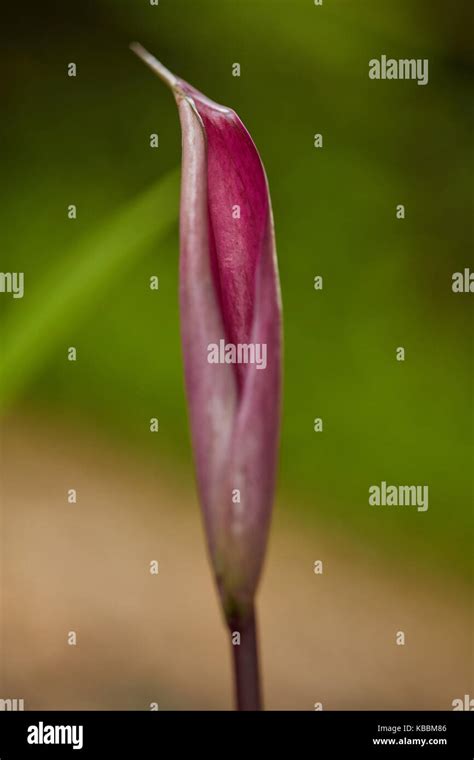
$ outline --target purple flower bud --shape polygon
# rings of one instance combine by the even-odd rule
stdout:
[[[281,308],[270,196],[264,168],[250,135],[234,111],[217,104],[173,75],[136,43],[132,49],[173,89],[179,111],[183,136],[183,154],[180,223],[180,293],[181,327],[187,392],[198,485],[211,557],[227,620],[244,620],[251,611],[265,552],[274,491],[278,448],[281,371]]]

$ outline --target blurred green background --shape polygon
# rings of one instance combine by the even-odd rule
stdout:
[[[3,165],[0,212],[2,270],[25,272],[25,296],[21,301],[2,295],[3,401],[7,411],[35,410],[93,430],[192,483],[192,468],[182,376],[177,293],[180,132],[173,96],[127,48],[135,38],[175,72],[215,100],[235,109],[249,129],[267,170],[273,201],[284,309],[285,379],[278,509],[297,523],[302,534],[325,525],[360,545],[362,551],[400,568],[460,582],[468,578],[472,568],[473,422],[472,373],[472,295],[451,293],[451,274],[472,265],[472,61],[469,36],[471,4],[415,0],[325,0],[321,8],[309,0],[163,0],[154,8],[145,0],[106,0],[24,3],[3,8],[1,145]],[[429,485],[429,511],[368,507],[368,487],[381,482]],[[370,81],[367,61],[382,54],[396,58],[429,58],[429,85],[420,87],[414,81]],[[77,346],[78,362],[66,361],[67,346]],[[149,417],[159,417],[160,433],[149,433]],[[324,149],[313,148],[314,133],[323,133]],[[149,134],[159,133],[159,149],[149,148]],[[77,220],[67,219],[67,205],[77,204]],[[159,276],[159,292],[148,289],[151,275]],[[312,288],[315,275],[325,278],[322,292]],[[77,78],[67,77],[67,63],[77,63]],[[406,219],[396,220],[396,204],[406,206]],[[405,347],[406,362],[396,362],[396,347]],[[323,418],[324,432],[312,431],[315,417]],[[232,77],[232,63],[241,63],[241,78]]]

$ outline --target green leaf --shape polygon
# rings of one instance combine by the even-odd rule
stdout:
[[[93,231],[82,238],[64,256],[59,267],[55,265],[51,271],[47,271],[28,296],[15,304],[15,309],[11,311],[2,342],[2,353],[0,361],[0,410],[9,405],[42,366],[73,325],[88,315],[106,288],[110,288],[136,261],[138,255],[145,252],[152,242],[158,243],[171,229],[176,222],[178,213],[179,171],[175,169],[138,197],[129,202]]]

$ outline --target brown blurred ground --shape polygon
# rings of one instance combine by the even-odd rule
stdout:
[[[27,709],[146,709],[155,700],[162,709],[226,709],[232,707],[228,645],[210,576],[191,472],[184,478],[162,463],[139,462],[105,444],[97,436],[45,418],[27,415],[2,423],[2,641],[0,697],[25,698]],[[322,527],[314,533],[281,516],[277,508],[259,603],[266,706],[270,709],[310,710],[320,700],[326,709],[450,709],[453,699],[473,692],[470,608],[466,589],[416,574],[368,558],[364,548]],[[324,559],[324,575],[313,574],[313,560]],[[78,504],[68,504],[66,495],[69,488],[77,488]],[[406,632],[406,647],[395,646],[396,631]],[[67,632],[77,631],[78,646],[67,646]],[[149,561],[159,560],[159,576],[150,576]]]

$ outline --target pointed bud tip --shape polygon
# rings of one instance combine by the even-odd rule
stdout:
[[[198,111],[195,107],[195,100],[199,101],[203,106],[208,107],[223,114],[233,114],[232,110],[212,100],[183,80],[177,77],[139,43],[137,42],[131,42],[129,46],[132,51],[166,84],[171,88],[178,102],[184,98],[192,105],[197,115]]]
[[[134,41],[130,43],[129,47],[146,65],[170,87],[174,90],[178,85],[178,79],[159,61],[152,55],[139,43]]]

